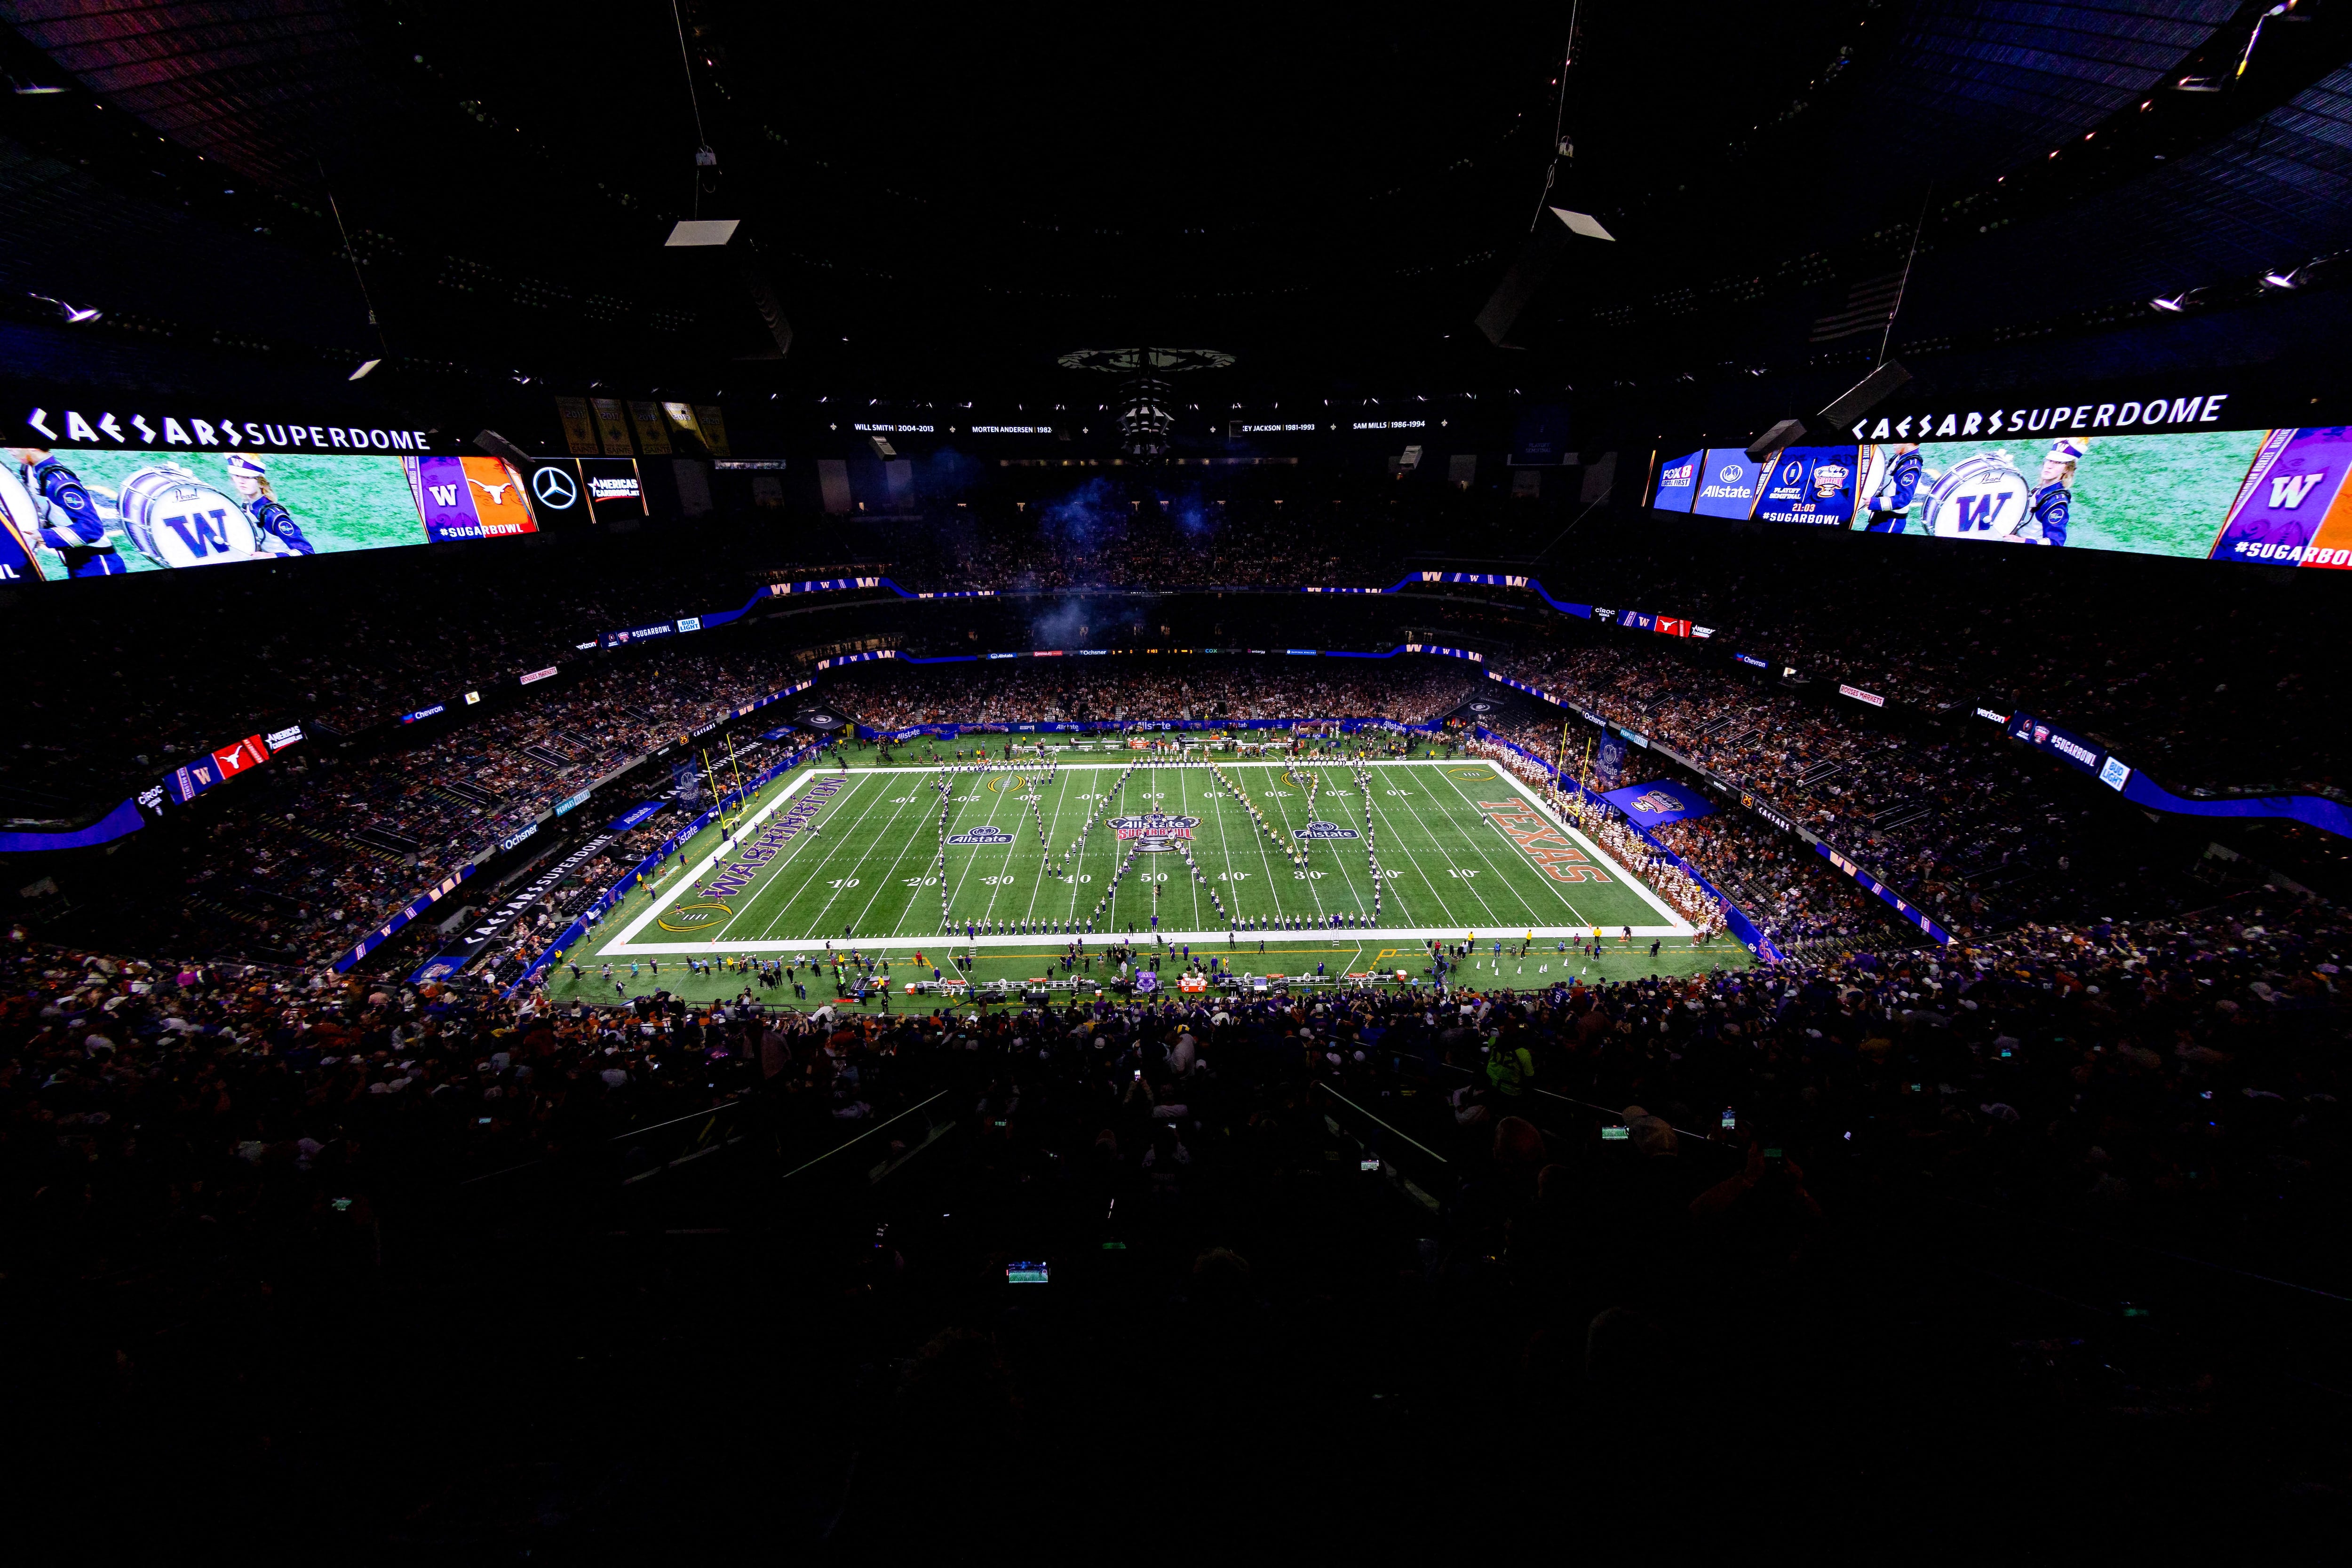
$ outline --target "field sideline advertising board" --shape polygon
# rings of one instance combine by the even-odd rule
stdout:
[[[1788,447],[1759,466],[1737,449],[1701,447],[1654,458],[1648,504],[1653,509],[1885,534],[1909,533],[1958,540],[2091,549],[2258,564],[2352,569],[2352,427],[2255,424],[2263,411],[2225,391],[2167,391],[2166,395],[1879,414],[1856,423],[1851,444]]]

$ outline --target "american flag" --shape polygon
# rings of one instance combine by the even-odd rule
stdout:
[[[1853,283],[1843,308],[1817,319],[1812,325],[1810,341],[1821,343],[1885,328],[1893,318],[1903,290],[1904,274],[1899,271]]]

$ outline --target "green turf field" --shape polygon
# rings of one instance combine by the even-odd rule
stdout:
[[[710,830],[565,956],[583,975],[551,974],[554,995],[613,996],[603,965],[640,988],[731,995],[741,977],[688,977],[684,959],[800,956],[849,949],[895,960],[894,978],[910,977],[914,953],[979,952],[978,979],[1038,975],[1074,935],[1097,951],[1115,935],[1161,936],[1270,974],[1421,968],[1426,941],[1536,937],[1528,957],[1484,956],[1486,983],[1547,985],[1559,969],[1561,943],[1602,926],[1612,953],[1585,970],[1648,973],[1746,961],[1736,943],[1693,949],[1689,925],[1584,836],[1539,814],[1535,795],[1498,768],[1475,759],[1370,762],[1370,842],[1363,837],[1368,802],[1345,762],[1221,761],[1221,771],[1114,752],[1111,759],[942,770],[927,767],[809,768],[775,782],[755,798],[728,841]],[[1379,921],[1372,925],[1372,844],[1381,856]],[[1333,914],[1366,923],[1333,929]]]

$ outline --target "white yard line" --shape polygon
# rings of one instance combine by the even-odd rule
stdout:
[[[1462,873],[1470,869],[1461,865],[1443,845],[1438,834],[1430,828],[1423,814],[1420,811],[1413,794],[1408,790],[1404,796],[1419,827],[1430,844],[1444,856],[1449,869],[1453,871],[1490,918],[1485,924],[1492,927],[1503,924],[1480,891],[1474,876]],[[1440,767],[1464,765],[1457,763],[1439,763]],[[1470,927],[1466,925],[1462,928],[1466,932]],[[1441,898],[1441,904],[1448,902]],[[1489,862],[1488,870],[1494,869]]]
[[[1503,876],[1488,852],[1483,831],[1493,828],[1476,801],[1465,791],[1450,768],[1441,775],[1472,814],[1478,825],[1468,833],[1475,851],[1489,868],[1496,872],[1498,882],[1507,883],[1530,917],[1539,917],[1539,913],[1514,879]],[[1510,862],[1543,881],[1553,892],[1572,919],[1586,919],[1555,882],[1514,845]],[[1490,779],[1499,780],[1507,776],[1492,763],[1481,762]],[[1549,816],[1538,810],[1538,820],[1549,823]]]
[[[799,902],[802,894],[813,891],[816,882],[828,870],[835,869],[829,855],[802,887],[785,899],[762,933],[763,940],[772,936],[777,921],[783,919]],[[823,917],[841,897],[845,889],[837,888],[815,914],[820,928],[817,932],[787,936],[787,942],[803,942],[837,940],[822,928]],[[856,859],[832,879],[836,882],[848,880],[864,881],[857,873],[879,845],[878,839],[868,841]],[[896,807],[891,816],[893,823],[905,812],[906,804]],[[856,825],[861,829],[866,825],[862,813]]]

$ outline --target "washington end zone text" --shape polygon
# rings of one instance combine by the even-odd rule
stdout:
[[[808,795],[742,846],[734,860],[697,894],[703,899],[724,899],[742,891],[788,841],[801,833],[843,786],[841,779],[826,779],[814,783]]]

